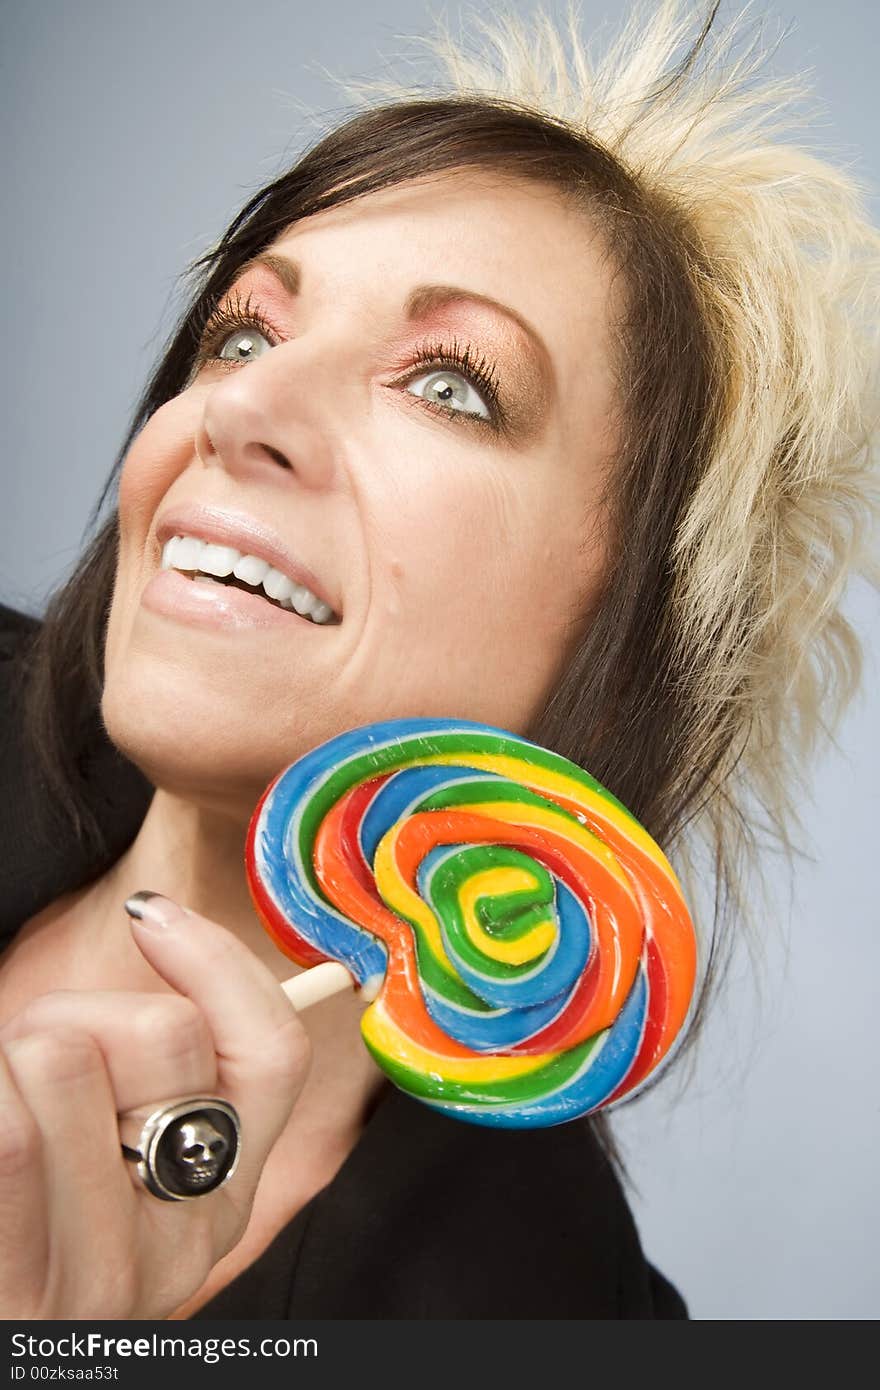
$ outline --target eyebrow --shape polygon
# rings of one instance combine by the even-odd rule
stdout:
[[[455,301],[470,301],[491,309],[517,324],[534,349],[545,381],[549,384],[553,380],[552,361],[548,348],[538,331],[516,310],[492,297],[459,287],[440,284],[426,284],[415,287],[409,294],[404,304],[404,317],[410,321],[418,320],[433,311]],[[273,252],[263,252],[245,263],[235,277],[239,279],[252,270],[264,268],[275,274],[290,297],[295,297],[300,293],[302,272],[298,262]]]

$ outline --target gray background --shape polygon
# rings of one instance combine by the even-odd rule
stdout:
[[[0,109],[6,138],[6,213],[0,233],[7,295],[0,537],[0,598],[35,612],[74,561],[88,513],[119,445],[134,401],[173,321],[175,282],[185,263],[215,240],[235,211],[310,139],[298,103],[332,117],[342,102],[317,65],[339,74],[368,75],[398,48],[395,33],[425,32],[433,7],[420,0],[325,0],[316,9],[300,0],[17,0],[2,6]],[[876,1179],[880,1129],[875,1065],[879,910],[870,858],[876,858],[880,623],[876,596],[860,582],[849,587],[845,608],[869,647],[864,688],[831,750],[816,767],[813,802],[805,808],[809,855],[798,868],[792,894],[780,872],[777,920],[767,922],[757,983],[743,952],[704,1033],[694,1076],[669,1077],[659,1089],[618,1115],[635,1185],[630,1195],[648,1254],[681,1288],[696,1318],[871,1318],[880,1312]],[[880,53],[880,12],[872,0],[837,0],[836,4],[757,1],[772,36],[790,28],[770,68],[780,73],[808,67],[828,113],[820,135],[877,188],[878,138],[874,73]],[[588,24],[617,21],[622,3],[583,4]]]

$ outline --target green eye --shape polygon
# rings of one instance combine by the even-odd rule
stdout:
[[[243,362],[254,360],[254,338],[261,335],[272,347],[277,339],[274,330],[259,310],[252,307],[250,295],[243,303],[237,296],[231,301],[216,308],[209,318],[201,335],[194,365],[194,373],[208,361]],[[238,333],[243,334],[244,338],[238,349],[238,356],[225,356],[222,351],[231,337]]]
[[[252,329],[246,328],[234,328],[229,334],[220,337],[218,344],[221,350],[215,353],[219,360],[246,362],[254,359],[255,338],[263,335],[254,333]],[[227,357],[224,351],[225,345],[237,334],[244,334],[240,341],[236,354]]]
[[[426,390],[428,394],[422,397],[446,409],[452,414],[462,414],[490,422],[492,418],[491,411],[479,393],[461,372],[440,369],[427,373],[423,373],[409,381],[408,387],[412,388],[415,383],[427,383]]]

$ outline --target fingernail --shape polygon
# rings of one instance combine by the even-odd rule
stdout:
[[[142,890],[130,896],[124,903],[125,910],[132,919],[147,926],[163,928],[172,925],[185,915],[185,910],[172,900],[149,890]]]

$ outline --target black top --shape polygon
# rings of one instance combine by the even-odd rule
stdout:
[[[613,1318],[687,1318],[685,1305],[673,1287],[646,1260],[622,1188],[587,1119],[538,1130],[498,1130],[465,1124],[409,1098],[388,1084],[368,1119],[361,1137],[335,1177],[304,1206],[261,1257],[195,1315],[199,1319],[318,1318]],[[0,872],[0,942],[11,939],[21,924],[59,895],[100,875],[131,842],[144,816],[152,791],[139,772],[110,746],[97,712],[90,713],[84,763],[95,813],[108,839],[105,855],[88,854],[52,809],[23,746],[19,702],[13,696],[17,653],[35,622],[0,605]]]

